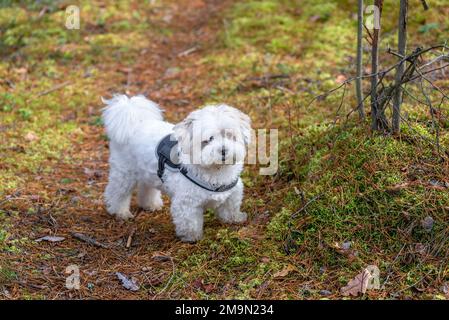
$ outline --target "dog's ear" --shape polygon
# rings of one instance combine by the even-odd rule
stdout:
[[[222,105],[221,107],[223,108],[225,112],[235,120],[238,125],[244,141],[245,145],[249,145],[251,141],[251,121],[248,115],[233,107],[231,107],[227,105]]]
[[[186,154],[190,154],[191,143],[192,139],[193,131],[193,125],[194,119],[190,116],[185,119],[173,127],[174,135],[177,141],[182,152]]]

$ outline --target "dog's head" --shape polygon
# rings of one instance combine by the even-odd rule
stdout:
[[[192,164],[208,167],[234,164],[243,162],[246,154],[246,147],[250,143],[251,135],[251,130],[250,119],[247,115],[236,109],[227,105],[218,105],[214,106],[208,106],[190,113],[188,117],[174,127],[174,135],[178,141],[181,153],[181,161],[184,162],[188,161]]]

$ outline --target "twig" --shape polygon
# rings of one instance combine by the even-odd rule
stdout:
[[[262,81],[267,82],[271,80],[278,79],[288,79],[291,77],[287,74],[266,74],[260,77],[249,77],[243,80],[246,81]]]
[[[435,135],[437,151],[438,155],[440,152],[440,130],[439,125],[440,124],[435,121],[435,110],[433,107],[432,102],[425,90],[423,82],[423,77],[421,77],[420,85],[422,94],[423,94],[427,102],[426,104],[428,105],[431,116],[432,122],[432,126],[435,131],[436,135]]]
[[[295,218],[298,214],[305,210],[309,205],[318,199],[322,196],[322,193],[314,197],[310,200],[298,210],[290,216],[292,217],[290,218]]]
[[[369,40],[367,37],[366,39],[369,44],[372,45],[373,41],[373,37],[370,31],[366,26],[364,23],[363,26],[367,33],[369,37]]]
[[[133,228],[130,233],[127,240],[126,247],[126,248],[130,248],[130,247],[132,243],[132,239],[136,231],[136,228]]]
[[[175,270],[176,270],[174,262],[172,257],[170,257],[170,260],[172,264],[172,274],[170,278],[165,285],[164,288],[155,295],[153,296],[153,300],[154,300],[168,288],[168,287],[175,275]]]
[[[66,81],[51,88],[47,90],[41,92],[37,94],[37,97],[40,97],[48,94],[58,90],[66,86],[71,84],[71,82],[70,81]]]
[[[75,238],[79,240],[83,241],[89,244],[93,245],[97,247],[105,248],[109,248],[110,247],[105,244],[101,243],[94,239],[88,236],[81,233],[73,232],[70,234]]]
[[[441,60],[448,60],[449,62],[449,55],[447,54],[443,54],[435,58],[429,62],[419,67],[421,68],[418,69],[422,69],[432,64]]]
[[[343,105],[345,96],[346,95],[347,87],[345,83],[344,89],[340,100],[340,102],[339,107],[337,109],[335,119],[333,124],[335,125],[337,121],[338,116]],[[359,103],[359,106],[362,105],[363,108],[363,99],[361,99]],[[365,116],[361,117],[363,116],[360,117],[363,121],[364,117]]]
[[[194,52],[198,50],[198,47],[194,46],[196,47],[193,47],[181,52],[176,56],[180,57],[187,56]]]
[[[403,250],[405,248],[406,244],[404,244],[399,251],[392,263],[389,267],[388,275],[387,276],[382,285],[383,290],[384,289],[392,273],[392,270],[391,270],[394,264],[395,264]]]

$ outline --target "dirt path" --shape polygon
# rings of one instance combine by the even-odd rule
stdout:
[[[151,214],[140,212],[133,203],[136,220],[129,222],[119,222],[108,216],[103,207],[102,195],[107,179],[107,143],[102,135],[103,127],[87,125],[85,119],[77,119],[86,139],[82,142],[74,138],[75,146],[69,156],[75,159],[71,165],[60,164],[49,174],[42,174],[29,182],[27,194],[46,193],[46,197],[17,195],[8,205],[8,209],[14,209],[24,213],[11,221],[14,239],[36,239],[43,236],[60,236],[66,239],[56,243],[31,241],[23,244],[21,255],[14,255],[15,259],[8,259],[8,267],[16,273],[16,279],[7,284],[8,292],[4,294],[11,299],[26,296],[51,299],[80,298],[122,299],[133,298],[151,299],[184,297],[195,297],[192,286],[177,279],[178,267],[183,257],[196,246],[184,244],[176,239],[167,209]],[[196,61],[212,46],[221,22],[218,17],[229,1],[206,1],[196,0],[176,2],[161,10],[162,24],[173,32],[170,36],[152,40],[150,47],[142,51],[139,58],[132,67],[123,71],[126,75],[126,82],[122,85],[117,84],[107,90],[103,96],[125,89],[129,94],[143,93],[161,104],[166,111],[166,118],[174,122],[179,120],[203,101],[202,94],[198,89],[196,81],[200,74],[204,77],[204,71],[197,68]],[[67,275],[66,268],[71,265],[79,266],[81,282],[79,290],[70,290],[65,287]],[[129,277],[134,277],[141,289],[136,292],[125,290],[117,279],[116,272],[120,272]],[[95,239],[99,244],[93,245],[76,238],[75,232]],[[30,208],[35,208],[36,214],[29,215],[25,213]],[[101,106],[97,106],[89,112],[98,112]],[[174,292],[173,285],[176,280],[178,290]],[[112,66],[104,65],[100,68],[106,69]]]

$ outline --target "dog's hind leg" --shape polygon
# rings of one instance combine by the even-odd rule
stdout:
[[[121,170],[117,170],[114,166],[111,166],[108,184],[104,193],[107,210],[111,215],[116,215],[117,217],[125,220],[133,217],[130,211],[130,204],[132,193],[136,185],[136,178],[134,174],[130,172],[126,172]]]
[[[142,182],[138,182],[138,206],[145,210],[152,211],[162,209],[163,203],[160,190],[154,188]]]

